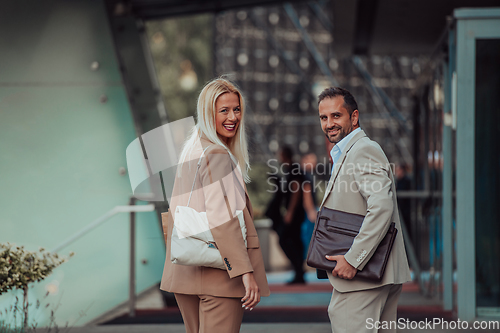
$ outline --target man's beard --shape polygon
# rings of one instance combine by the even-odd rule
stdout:
[[[334,128],[326,129],[326,133],[325,134],[329,142],[336,144],[342,140],[344,138],[351,132],[352,132],[352,128],[351,127],[351,131],[347,132],[343,129],[345,128],[338,128],[339,129],[339,133],[334,137],[331,137],[327,134],[329,130],[332,130],[337,129],[335,126]]]

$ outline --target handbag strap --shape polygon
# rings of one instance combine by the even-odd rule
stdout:
[[[189,205],[196,181],[198,172],[201,165],[201,162],[205,152],[210,146],[207,146],[203,151],[198,162],[196,171],[189,198],[188,200],[187,207],[189,207]],[[223,188],[226,204],[230,218],[232,218],[232,215],[227,196],[227,194],[223,185],[222,183],[221,185]],[[234,168],[231,162],[232,173],[234,178],[236,178],[235,180],[243,192],[245,191],[239,181],[234,174]],[[228,151],[231,158],[234,162],[236,162],[234,158],[229,151]]]
[[[200,157],[198,162],[196,171],[194,179],[191,190],[187,205],[189,208],[189,205],[194,188],[197,177],[197,176],[201,163],[203,157],[205,152],[210,146],[207,146],[203,151]]]
[[[223,182],[221,185],[223,189],[226,205],[228,211],[229,217],[231,220],[233,218],[230,206],[228,196],[227,198],[227,193],[225,189]],[[231,165],[232,173],[234,181],[236,182],[243,191],[243,193],[245,193],[237,177],[236,178],[234,167],[232,163],[230,163]],[[236,160],[233,156],[229,150],[228,152],[232,160],[237,166],[237,162]]]

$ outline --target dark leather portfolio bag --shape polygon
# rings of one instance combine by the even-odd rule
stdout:
[[[357,235],[364,220],[364,216],[331,209],[323,207],[318,214],[315,227],[308,251],[307,260],[307,264],[311,267],[332,272],[335,267],[337,261],[330,261],[325,258],[325,255],[344,255],[350,248],[354,239]],[[397,233],[394,222],[392,222],[387,233],[368,262],[361,271],[356,272],[354,279],[360,278],[377,282],[382,279]]]

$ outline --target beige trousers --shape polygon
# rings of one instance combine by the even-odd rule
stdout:
[[[206,295],[191,295],[174,293],[178,305],[181,312],[187,333],[239,333],[243,317],[244,310],[242,306],[241,298],[218,297]]]
[[[374,333],[378,332],[391,333],[396,333],[397,315],[397,304],[402,288],[402,284],[390,284],[384,286],[372,289],[342,293],[333,289],[331,301],[328,310],[333,333]],[[386,326],[382,325],[383,322],[389,323]],[[381,326],[381,330],[376,328]]]

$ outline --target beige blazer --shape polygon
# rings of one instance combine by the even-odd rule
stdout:
[[[368,262],[387,231],[391,222],[395,222],[398,233],[383,277],[380,282],[371,282],[360,279],[346,280],[331,276],[331,271],[329,274],[334,288],[340,292],[344,292],[369,289],[389,284],[400,284],[411,280],[404,244],[397,203],[394,180],[391,167],[385,154],[379,145],[367,137],[364,131],[359,131],[348,143],[337,162],[327,187],[321,207],[329,208],[365,216],[362,226],[351,247],[345,255],[345,259],[358,270],[362,270]]]
[[[270,293],[266,277],[263,259],[256,230],[253,221],[253,213],[251,205],[242,176],[226,149],[209,141],[203,135],[200,147],[194,149],[185,162],[177,167],[181,169],[175,180],[173,192],[169,201],[169,211],[161,214],[166,244],[166,258],[161,282],[160,289],[176,293],[217,296],[222,297],[242,297],[246,294],[240,275],[249,272],[253,272],[262,296],[268,296]],[[200,212],[206,212],[214,239],[226,264],[226,270],[197,266],[184,266],[170,263],[170,240],[172,233],[176,205],[186,206],[188,201],[200,156],[205,147],[209,147],[205,152],[197,177],[189,206]],[[247,231],[247,247],[245,245],[235,210],[243,210]]]

